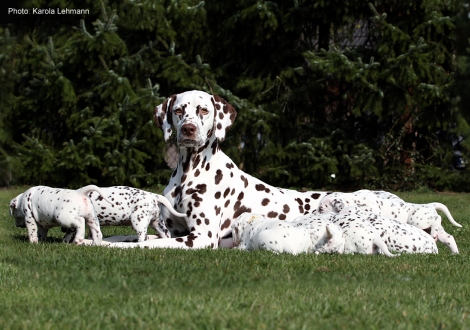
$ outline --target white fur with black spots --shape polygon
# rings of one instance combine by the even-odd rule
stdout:
[[[251,213],[245,213],[236,218],[232,225],[233,245],[239,249],[251,251],[254,250],[268,250],[277,253],[287,253],[296,255],[302,253],[343,253],[344,247],[344,239],[340,228],[323,217],[307,215],[292,222],[287,221],[267,219],[263,216]]]
[[[185,216],[185,214],[175,211],[170,203],[164,196],[135,188],[126,186],[115,186],[111,187],[102,187],[101,190],[112,203],[112,205],[104,201],[103,197],[93,190],[88,195],[91,199],[101,226],[132,226],[136,232],[138,237],[137,241],[140,242],[147,240],[147,230],[149,226],[156,230],[160,238],[171,237],[168,229],[164,226],[164,222],[160,221],[160,205],[164,205],[171,213],[177,216]]]
[[[418,253],[427,254],[437,254],[438,250],[435,241],[431,235],[420,229],[412,225],[405,223],[376,214],[364,211],[357,207],[347,207],[340,212],[334,219],[335,222],[346,220],[353,221],[360,219],[365,220],[374,228],[385,243],[389,251],[401,253],[410,253],[414,254]]]
[[[362,254],[378,254],[380,252],[389,257],[395,257],[400,255],[398,254],[392,254],[389,250],[386,244],[377,231],[366,219],[352,215],[348,213],[348,208],[345,209],[331,218],[332,222],[340,226],[343,232],[343,236],[345,240],[344,253],[351,254],[357,253]]]
[[[356,206],[367,212],[378,214],[387,218],[394,219],[412,225],[428,232],[435,240],[439,241],[448,246],[452,253],[458,254],[459,252],[456,242],[453,236],[447,233],[442,226],[441,216],[437,212],[438,210],[443,212],[451,223],[455,226],[463,227],[454,220],[449,210],[444,204],[435,202],[426,204],[421,204],[409,203],[397,197],[390,198],[385,196],[396,196],[392,194],[388,195],[374,193],[373,191],[363,190],[351,193],[333,193],[326,196],[319,203],[318,210],[320,213],[329,212],[339,212],[346,207]]]
[[[168,184],[164,191],[164,195],[178,212],[186,213],[186,217],[179,217],[169,213],[166,208],[162,208],[162,218],[171,234],[171,238],[164,238],[135,243],[113,242],[102,241],[111,247],[130,248],[134,247],[157,248],[181,248],[185,249],[226,247],[232,245],[231,230],[232,222],[243,213],[247,212],[260,214],[268,219],[287,220],[309,213],[317,208],[319,200],[328,193],[315,191],[303,192],[291,191],[274,187],[240,170],[234,162],[220,150],[219,143],[225,139],[226,132],[234,122],[236,115],[234,107],[218,96],[199,91],[191,91],[171,96],[155,109],[154,114],[155,121],[162,130],[166,141],[170,139],[174,128],[179,151],[177,167],[174,171]]]
[[[85,227],[85,223],[89,226],[94,245],[100,245],[102,240],[102,235],[98,221],[91,201],[87,194],[94,191],[102,195],[107,202],[111,204],[99,187],[94,185],[90,185],[77,190],[63,189],[44,186],[36,186],[31,188],[14,198],[10,202],[10,213],[15,219],[16,227],[26,227],[28,232],[29,241],[33,244],[46,239],[49,228],[60,226],[64,228],[76,228],[76,233],[72,242],[79,245],[84,243]]]

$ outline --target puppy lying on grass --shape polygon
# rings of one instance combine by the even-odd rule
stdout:
[[[346,237],[346,246],[345,250],[351,250],[355,252],[375,250],[375,246],[379,247],[382,252],[387,255],[386,250],[401,253],[424,253],[437,254],[438,250],[435,241],[431,235],[420,229],[411,225],[392,219],[386,218],[380,215],[364,211],[357,207],[348,207],[332,217],[332,221],[341,227]],[[382,246],[384,242],[386,249]]]
[[[277,220],[267,220],[261,215],[250,213],[244,213],[237,218],[232,226],[232,234],[234,246],[240,249],[251,251],[259,249],[272,251],[276,253],[288,253],[292,254],[307,253],[342,253],[344,248],[344,240],[340,228],[334,224],[327,221],[311,221],[305,226],[299,222],[292,222]]]
[[[361,190],[353,193],[333,193],[323,197],[320,202],[317,210],[321,213],[330,212],[339,212],[347,207],[358,207],[364,211],[369,212],[412,225],[428,232],[434,239],[439,241],[448,246],[454,255],[459,253],[458,248],[453,236],[447,233],[441,225],[441,217],[437,212],[438,210],[443,212],[451,223],[455,226],[463,227],[455,221],[447,207],[443,204],[437,202],[425,204],[408,203],[397,197],[393,198],[393,194],[384,195],[384,193],[378,194],[372,191],[365,190]]]

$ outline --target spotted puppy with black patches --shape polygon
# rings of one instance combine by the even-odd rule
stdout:
[[[458,254],[459,250],[454,237],[445,231],[442,225],[442,221],[441,217],[437,212],[437,210],[442,211],[453,225],[457,227],[463,227],[454,220],[448,209],[444,204],[434,202],[427,204],[416,204],[410,203],[400,204],[404,211],[401,217],[397,217],[397,220],[408,223],[429,233],[435,240],[447,245],[453,254]],[[384,206],[390,210],[396,207],[397,202],[393,203],[387,201]],[[389,210],[386,214],[392,214]]]
[[[309,221],[308,225],[299,222],[291,222],[279,220],[269,220],[260,215],[251,213],[245,213],[236,218],[232,225],[232,235],[234,246],[239,249],[251,251],[254,250],[267,250],[277,253],[299,254],[304,253],[342,253],[344,249],[344,241],[341,230],[338,226],[330,222],[322,222]]]
[[[348,208],[335,215],[331,218],[332,222],[340,226],[343,233],[343,237],[345,240],[344,253],[351,254],[357,253],[362,254],[377,254],[380,252],[389,257],[395,257],[400,255],[398,254],[392,254],[389,250],[384,240],[376,229],[364,218],[358,217],[348,212]]]
[[[346,221],[365,220],[369,222],[386,244],[389,251],[401,253],[410,253],[414,254],[418,253],[425,254],[437,254],[438,250],[435,241],[432,236],[417,227],[392,219],[387,218],[379,215],[364,211],[357,207],[349,207],[344,209],[335,217],[334,221],[338,223],[338,221]]]
[[[461,227],[453,218],[447,207],[443,204],[437,202],[425,204],[408,203],[399,198],[380,198],[381,195],[365,190],[352,193],[333,193],[325,197],[320,201],[318,209],[319,213],[330,212],[340,212],[344,207],[356,206],[367,212],[381,215],[385,217],[409,224],[426,231],[435,239],[448,246],[452,253],[456,254],[459,252],[454,237],[446,232],[441,224],[441,217],[436,211],[442,211],[454,226]]]
[[[317,212],[313,212],[310,214],[301,216],[294,219],[291,223],[292,226],[307,231],[310,235],[311,240],[313,245],[311,249],[317,253],[344,253],[344,248],[345,240],[342,234],[342,229],[337,225],[330,221],[335,214],[335,213],[320,214]]]
[[[401,199],[400,197],[392,193],[386,191],[380,190],[371,190],[363,189],[354,192],[356,195],[365,193],[366,194],[370,194],[370,193],[374,194],[378,197],[382,199]]]
[[[224,140],[228,129],[232,126],[236,116],[235,108],[219,96],[199,91],[191,91],[171,96],[155,109],[154,116],[157,125],[162,129],[165,141],[169,140],[175,128],[179,150],[177,167],[174,171],[168,184],[164,191],[164,195],[178,212],[185,213],[185,218],[170,214],[166,208],[162,212],[162,218],[172,237],[136,243],[110,243],[108,246],[126,248],[136,247],[159,248],[179,248],[188,249],[225,246],[230,246],[232,241],[230,235],[232,222],[243,213],[247,212],[260,214],[268,219],[286,220],[309,213],[318,207],[318,201],[327,193],[323,192],[303,192],[289,191],[271,186],[240,170],[232,160],[220,150],[219,142]]]
[[[60,226],[64,228],[76,228],[76,233],[72,242],[79,245],[84,243],[85,227],[85,223],[89,226],[94,245],[100,245],[102,240],[102,235],[98,221],[91,201],[87,194],[94,191],[103,196],[107,203],[111,204],[99,187],[94,185],[90,185],[77,190],[62,189],[43,186],[32,187],[23,193],[14,198],[10,202],[10,213],[15,219],[16,227],[26,227],[28,232],[29,241],[33,244],[46,239],[49,228]]]
[[[182,218],[185,214],[175,211],[170,202],[164,196],[157,194],[126,186],[114,186],[112,187],[102,187],[101,191],[112,203],[112,205],[105,201],[103,196],[94,191],[90,192],[88,195],[91,199],[99,220],[100,226],[127,226],[131,225],[137,234],[137,242],[144,242],[147,238],[147,230],[149,226],[156,230],[160,238],[171,236],[168,230],[164,225],[164,221],[160,221],[160,205],[164,205],[171,213]]]
[[[379,200],[382,200],[378,195],[371,192],[372,191],[360,190],[362,191],[350,193],[334,192],[323,197],[320,201],[317,208],[318,212],[322,214],[331,212],[338,213],[343,209],[347,207],[358,206],[365,211],[375,213],[380,213],[381,209],[380,205]]]

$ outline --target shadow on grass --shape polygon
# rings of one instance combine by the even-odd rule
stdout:
[[[47,237],[45,240],[40,242],[41,243],[59,243],[64,244],[63,240],[61,238],[53,237]],[[15,234],[13,235],[12,236],[15,241],[23,242],[28,243],[29,243],[29,240],[27,236],[19,234]]]

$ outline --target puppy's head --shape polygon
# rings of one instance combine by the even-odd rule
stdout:
[[[18,227],[25,228],[26,226],[23,212],[20,207],[20,203],[23,195],[23,193],[17,196],[10,201],[9,208],[10,216],[14,217],[15,219],[15,223],[16,227]]]

